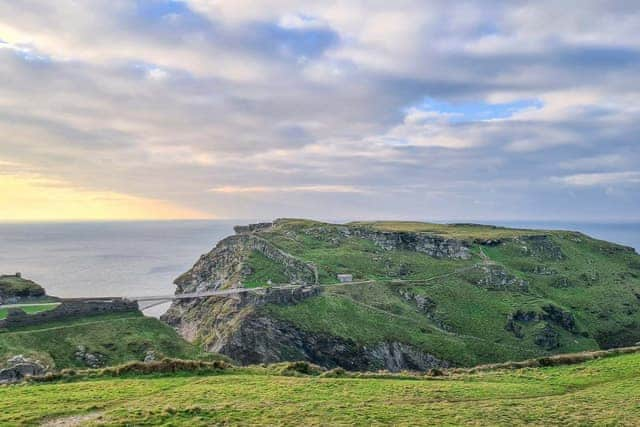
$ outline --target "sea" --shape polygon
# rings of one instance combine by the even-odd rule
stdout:
[[[18,272],[44,286],[48,294],[62,297],[139,296],[172,294],[175,289],[173,282],[176,277],[190,268],[201,255],[211,250],[219,240],[233,233],[233,226],[250,222],[246,220],[203,220],[194,221],[77,222],[73,223],[0,223],[0,274],[11,274]],[[590,223],[550,221],[480,221],[486,223],[521,228],[552,229],[563,229],[580,231],[594,237],[630,246],[640,252],[640,222],[612,223]],[[160,306],[152,315],[160,314],[166,307]]]

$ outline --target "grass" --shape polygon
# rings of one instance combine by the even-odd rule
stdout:
[[[143,360],[147,351],[152,350],[157,354],[170,357],[195,358],[200,357],[200,350],[183,340],[173,329],[154,318],[144,317],[138,313],[118,313],[54,322],[43,325],[34,325],[0,333],[0,362],[18,354],[35,358],[57,369],[86,366],[83,361],[75,358],[75,353],[79,346],[85,347],[86,351],[103,355],[108,366],[134,360]]]
[[[37,304],[25,306],[19,308],[28,314],[33,314],[51,310],[58,306],[60,303],[45,303],[41,304]],[[5,308],[0,308],[0,320],[4,319],[7,317],[9,309]]]
[[[277,226],[260,235],[279,248],[317,266],[321,284],[335,283],[337,273],[352,273],[355,280],[377,280],[377,284],[329,289],[322,295],[295,305],[276,305],[263,308],[272,316],[289,322],[303,330],[351,339],[362,345],[372,345],[380,342],[401,341],[457,364],[466,366],[550,354],[632,345],[640,340],[640,257],[628,248],[594,239],[576,232],[513,229],[478,225],[448,225],[411,222],[373,222],[338,225],[305,220],[279,220]],[[384,250],[373,242],[344,232],[353,225],[389,231],[424,232],[465,240],[473,257],[468,260],[437,259],[422,253],[403,250]],[[522,281],[527,286],[506,288],[481,286],[478,281],[487,274],[479,269],[420,283],[393,286],[392,279],[421,280],[489,262],[508,278]],[[574,320],[576,327],[570,331],[560,323],[546,318],[543,307],[553,306]],[[520,331],[519,336],[507,328],[507,318],[519,311],[539,314],[538,320],[527,322],[515,322]],[[428,313],[419,308],[412,296],[429,298],[433,304]],[[558,342],[538,343],[539,337],[549,330]],[[488,240],[501,240],[500,244],[484,244]]]
[[[45,292],[43,288],[34,282],[14,275],[0,275],[0,296],[4,295],[6,297],[40,297],[44,296]]]
[[[477,224],[440,224],[420,222],[400,221],[374,221],[370,222],[353,222],[348,224],[351,225],[371,228],[382,231],[405,232],[416,232],[433,234],[456,239],[478,239],[485,240],[508,239],[530,235],[540,234],[540,231],[523,229],[519,229]]]
[[[249,257],[247,264],[251,270],[251,274],[247,276],[243,282],[243,286],[249,288],[268,286],[269,279],[274,284],[288,283],[288,279],[283,266],[271,260],[258,251],[252,251]]]
[[[640,381],[640,354],[631,354],[590,361],[577,365],[468,373],[438,378],[378,375],[355,378],[335,378],[308,375],[282,376],[274,369],[256,367],[227,369],[220,372],[91,378],[78,381],[28,384],[0,388],[0,425],[30,425],[48,421],[82,420],[84,425],[178,425],[205,426],[214,424],[249,425],[424,425],[636,425],[640,415]]]

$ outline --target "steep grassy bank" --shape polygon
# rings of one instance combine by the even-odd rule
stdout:
[[[50,383],[0,387],[0,425],[30,425],[45,421],[72,422],[82,425],[179,425],[202,426],[215,424],[266,425],[365,425],[378,424],[411,425],[636,425],[640,417],[640,381],[640,355],[632,354],[587,362],[579,365],[463,374],[445,378],[420,378],[398,377],[376,378],[341,378],[275,375],[262,368],[234,368],[225,373],[196,375],[190,374],[95,379],[64,383]]]

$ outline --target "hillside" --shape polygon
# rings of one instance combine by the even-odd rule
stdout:
[[[245,364],[289,360],[306,360],[325,366],[338,366],[358,370],[392,370],[471,365],[632,344],[640,340],[640,256],[631,248],[597,240],[576,232],[514,229],[468,224],[446,225],[409,222],[360,222],[341,225],[285,218],[271,223],[237,227],[235,235],[221,241],[214,250],[200,258],[193,268],[176,280],[177,293],[237,287],[260,287],[269,283],[295,282],[314,285],[291,291],[259,292],[234,298],[215,297],[175,302],[165,317],[188,340]],[[339,273],[352,274],[354,281],[371,280],[367,283],[335,286]]]
[[[144,317],[138,312],[99,315],[72,319],[0,332],[0,369],[9,358],[19,355],[38,361],[51,370],[67,368],[96,367],[114,365],[134,360],[142,360],[150,354],[157,358],[165,356],[171,357],[196,358],[200,353],[194,346],[186,342],[171,328],[154,318]]]
[[[115,378],[108,376],[59,382],[0,387],[0,425],[32,425],[50,421],[52,425],[186,425],[192,426],[227,425],[487,425],[495,426],[532,425],[636,425],[640,415],[640,381],[640,354],[630,354],[591,361],[579,365],[455,374],[449,377],[370,375],[357,378],[308,375],[284,376],[270,367],[231,368],[211,373],[195,373],[155,374],[143,376],[125,375]]]
[[[18,274],[14,275],[0,275],[0,304],[7,302],[17,302],[21,300],[37,298],[45,296],[45,290],[38,284],[30,280],[23,278]]]

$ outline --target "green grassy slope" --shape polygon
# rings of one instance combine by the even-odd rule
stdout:
[[[324,294],[296,305],[264,307],[269,314],[312,332],[340,336],[366,345],[386,341],[398,341],[410,344],[457,364],[464,365],[632,344],[640,340],[640,256],[628,248],[590,238],[578,232],[523,230],[486,226],[391,222],[355,223],[347,225],[386,231],[425,233],[463,240],[471,247],[472,258],[468,260],[436,259],[425,254],[403,250],[384,251],[373,242],[344,232],[346,227],[304,220],[283,220],[275,228],[259,235],[281,249],[317,266],[321,283],[333,284],[337,273],[352,273],[355,280],[376,279],[376,284],[327,288]],[[487,286],[480,283],[486,274],[482,268],[495,269],[512,284]],[[393,279],[416,280],[408,283],[394,283]],[[427,302],[420,306],[417,297]],[[445,274],[465,270],[456,274]]]
[[[44,289],[33,281],[12,275],[0,275],[0,296],[9,297],[41,297],[45,295]]]
[[[199,356],[198,350],[193,346],[182,339],[173,329],[154,318],[144,317],[138,313],[120,313],[54,322],[43,325],[31,326],[0,333],[0,362],[19,354],[37,359],[56,369],[85,366],[82,360],[76,359],[75,353],[79,346],[83,346],[87,352],[98,353],[105,357],[105,364],[110,365],[118,364],[133,360],[143,360],[146,352],[151,350],[169,357],[192,358]]]
[[[0,387],[0,425],[29,425],[45,421],[74,422],[84,425],[179,425],[202,426],[215,424],[266,425],[505,425],[636,425],[640,419],[640,354],[631,354],[592,361],[579,365],[466,374],[442,378],[328,378],[304,376],[290,377],[270,375],[267,370],[256,368],[234,368],[223,374],[205,375],[185,374],[94,379],[65,383],[50,383]]]

